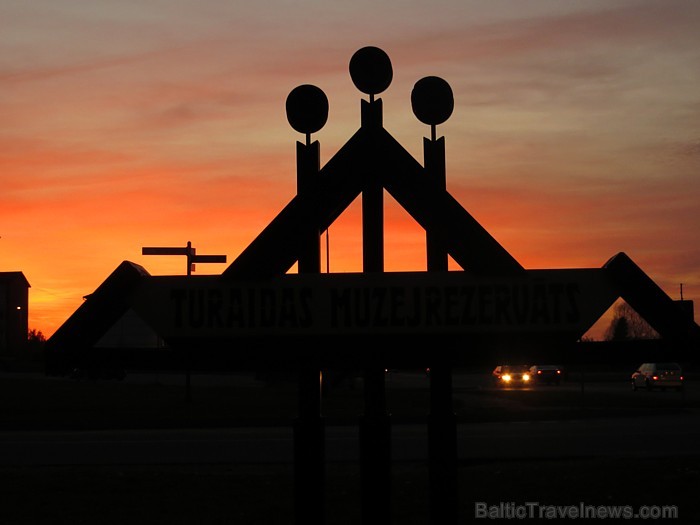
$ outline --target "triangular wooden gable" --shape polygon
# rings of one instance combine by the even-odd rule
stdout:
[[[300,233],[315,228],[320,232],[329,227],[369,184],[379,184],[429,233],[439,240],[451,257],[465,270],[479,275],[506,274],[522,271],[523,267],[468,213],[454,197],[436,184],[427,176],[423,167],[382,127],[362,126],[320,171],[316,191],[296,195],[258,236],[229,266],[222,274],[224,278],[247,277],[265,278],[285,274],[299,258],[303,246]]]

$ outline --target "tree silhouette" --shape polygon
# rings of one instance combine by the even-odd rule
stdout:
[[[28,335],[27,337],[29,342],[45,342],[46,339],[44,335],[40,330],[35,329],[31,329],[28,331]]]
[[[46,338],[43,333],[39,330],[33,329],[29,329],[27,336],[27,345],[28,355],[33,358],[40,358],[42,354],[46,340]]]
[[[606,333],[606,340],[618,341],[630,339],[627,319],[624,317],[615,317],[611,322],[611,324]]]
[[[610,341],[630,340],[645,339],[656,339],[660,338],[660,334],[652,328],[630,305],[623,301],[614,306],[614,316],[609,326],[604,335],[604,339]]]

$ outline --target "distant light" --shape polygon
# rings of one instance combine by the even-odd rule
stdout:
[[[21,306],[17,306],[16,308],[17,310],[21,310],[22,309]]]

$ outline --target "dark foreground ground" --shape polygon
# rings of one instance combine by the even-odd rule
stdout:
[[[257,524],[293,524],[292,465],[236,465],[146,466],[124,465],[118,466],[0,468],[3,511],[0,523],[7,524]],[[643,505],[672,505],[678,507],[679,519],[660,520],[666,523],[698,523],[697,495],[700,484],[700,461],[650,461],[641,468],[637,460],[561,460],[554,462],[516,462],[460,465],[460,524],[473,519],[475,501],[497,506],[500,502],[538,502],[544,505],[630,505],[636,513]],[[393,524],[429,524],[426,467],[421,464],[396,464],[393,471]],[[360,524],[359,489],[359,469],[353,464],[331,464],[328,469],[326,507],[329,524]],[[513,519],[478,519],[474,522],[523,522]],[[652,519],[612,521],[659,523]],[[574,523],[589,520],[565,519]]]
[[[293,524],[293,464],[227,464],[143,465],[126,463],[118,465],[18,466],[0,465],[0,524]],[[37,430],[82,430],[132,428],[212,428],[242,425],[290,425],[297,410],[294,384],[263,385],[248,379],[217,383],[194,377],[191,401],[185,401],[183,386],[154,375],[143,381],[112,381],[78,382],[29,374],[4,374],[0,376],[0,431]],[[543,505],[629,506],[633,512],[645,512],[644,506],[675,506],[679,518],[660,521],[668,523],[699,523],[700,443],[697,456],[640,458],[564,458],[540,460],[464,460],[459,464],[460,522],[523,522],[519,519],[473,519],[476,502],[492,505],[537,502]],[[700,407],[695,397],[671,395],[610,396],[606,389],[561,387],[520,392],[497,391],[456,384],[456,409],[459,421],[523,421],[601,417],[625,417],[642,432],[656,415],[674,411],[694,417]],[[423,462],[401,462],[393,464],[392,492],[393,524],[428,524],[428,466]],[[334,462],[327,465],[327,495],[325,503],[328,524],[360,524],[360,467],[354,463]],[[426,383],[416,375],[411,382],[388,382],[387,398],[395,423],[422,422],[427,412]],[[323,402],[328,424],[350,424],[362,411],[362,391],[346,386],[330,392]],[[660,522],[656,520],[629,519],[625,523]]]

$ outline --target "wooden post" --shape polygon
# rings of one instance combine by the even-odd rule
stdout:
[[[374,366],[366,369],[364,375],[364,413],[359,422],[362,516],[362,525],[390,524],[391,519],[391,421],[386,409],[385,388],[385,372],[383,367]]]
[[[320,370],[312,366],[306,366],[299,369],[298,384],[298,401],[299,413],[294,425],[294,485],[295,519],[296,525],[323,525],[325,521],[325,423],[321,413],[321,398],[322,376]]]
[[[458,513],[458,464],[456,418],[453,408],[452,383],[452,371],[450,367],[444,364],[439,364],[430,368],[430,413],[428,419],[430,518],[431,525],[453,525],[457,523]]]
[[[320,146],[318,141],[307,145],[297,142],[297,191],[299,195],[318,199],[318,176],[320,168]],[[321,273],[321,253],[319,219],[316,206],[309,206],[306,210],[307,216],[304,223],[308,226],[306,230],[300,233],[303,238],[303,248],[298,260],[298,273]]]
[[[322,385],[322,375],[320,369],[312,364],[304,364],[299,368],[298,383],[298,416],[294,425],[294,468],[295,524],[300,525],[322,525],[325,521],[325,423],[321,413]],[[318,199],[318,176],[320,168],[320,146],[318,141],[311,143],[307,133],[307,144],[297,143],[297,193],[313,200]],[[303,246],[298,261],[298,270],[300,274],[319,274],[321,269],[320,242],[317,207],[309,206],[306,211],[305,230],[299,234],[303,237]]]
[[[367,365],[364,374],[364,414],[360,417],[359,426],[362,511],[362,525],[389,524],[391,519],[390,503],[391,487],[391,421],[386,409],[385,386],[385,371],[382,363],[372,363]],[[365,176],[362,199],[363,263],[363,272],[379,273],[384,271],[383,226],[383,185],[378,174],[370,170]],[[361,105],[361,113],[362,127],[366,129],[382,130],[382,99],[374,100],[372,96],[369,102],[362,100]]]
[[[445,143],[444,136],[437,140],[430,140],[424,137],[424,160],[426,175],[441,189],[446,190]],[[428,272],[444,271],[448,271],[448,254],[443,245],[436,237],[434,232],[426,231],[427,268]],[[440,213],[440,210],[436,209],[434,213]]]
[[[431,364],[430,373],[430,413],[428,418],[430,510],[430,525],[449,525],[457,523],[458,505],[458,465],[456,416],[453,407],[452,384],[452,369],[446,362]],[[435,126],[431,126],[431,139],[424,138],[424,159],[427,176],[441,189],[446,189],[445,150],[445,141],[443,137],[435,139]],[[448,272],[448,254],[444,247],[433,232],[426,232],[427,272]]]

